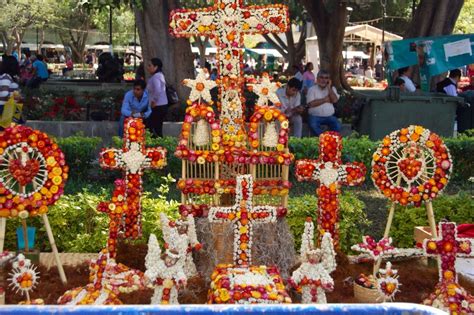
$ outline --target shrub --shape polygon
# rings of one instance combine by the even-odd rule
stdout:
[[[464,223],[474,223],[474,201],[470,195],[464,192],[456,195],[442,195],[433,201],[433,205],[436,223],[443,219],[447,219],[459,224]],[[413,235],[415,226],[429,226],[425,207],[418,208],[397,206],[395,210],[394,220],[390,233],[398,247],[414,247],[414,240]]]
[[[65,155],[67,164],[70,169],[70,178],[86,178],[89,171],[93,168],[92,164],[98,157],[98,146],[101,142],[101,138],[97,137],[85,137],[81,135],[78,135],[69,137],[56,139],[57,144]]]
[[[93,191],[85,189],[81,192],[71,195],[64,195],[54,206],[49,209],[48,216],[59,252],[97,252],[104,248],[107,240],[109,219],[106,214],[100,213],[95,210],[99,201],[109,200],[111,196],[110,191],[100,188]],[[142,201],[142,217],[143,237],[137,241],[146,243],[151,232],[161,237],[161,230],[159,226],[159,215],[162,211],[171,216],[177,216],[177,202],[167,202],[165,196],[168,191],[166,179],[164,179],[165,184],[159,188],[160,198],[150,198],[150,193],[144,193]],[[36,247],[43,251],[51,251],[50,246],[42,220],[38,217],[28,219],[28,226],[33,226],[37,228]],[[16,219],[8,220],[5,248],[12,250],[16,248],[16,228],[21,226],[20,220]]]
[[[366,216],[364,203],[351,193],[343,193],[340,199],[340,222],[339,227],[341,248],[345,253],[349,252],[352,245],[360,241],[370,223]],[[289,201],[287,220],[295,241],[295,249],[299,252],[301,244],[301,237],[304,230],[304,224],[306,217],[311,217],[316,225],[317,215],[317,196],[307,194],[302,196],[290,198]]]

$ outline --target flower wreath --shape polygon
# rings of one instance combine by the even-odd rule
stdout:
[[[64,192],[64,186],[68,176],[68,167],[63,153],[55,142],[44,133],[24,126],[14,126],[6,129],[0,136],[0,217],[14,217],[19,216],[23,218],[46,213],[49,205],[54,204]]]
[[[394,202],[404,205],[420,206],[422,201],[429,201],[437,197],[447,184],[452,170],[452,160],[449,150],[438,135],[420,126],[408,126],[410,127],[397,130],[386,136],[373,156],[372,165],[372,180],[379,191]]]
[[[196,102],[193,103],[186,109],[186,113],[182,127],[181,137],[175,152],[176,157],[203,164],[206,162],[214,162],[219,160],[219,156],[215,153],[221,149],[221,131],[219,121],[215,118],[215,114],[212,107],[204,104],[200,105]],[[212,136],[211,145],[212,151],[210,152],[203,150],[191,150],[188,146],[193,122],[196,122],[200,119],[205,119],[211,128],[211,138]]]

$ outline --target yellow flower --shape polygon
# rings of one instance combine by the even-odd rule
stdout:
[[[62,169],[59,167],[54,167],[52,171],[53,174],[57,176],[61,175],[62,173]]]
[[[57,162],[56,161],[54,157],[51,156],[47,158],[47,162],[46,160],[48,166],[52,166],[56,165]]]
[[[289,126],[289,124],[287,120],[286,120],[282,122],[281,121],[281,126],[283,129],[287,129]]]
[[[273,116],[273,113],[271,111],[267,111],[264,115],[265,120],[269,121],[272,120]]]
[[[219,292],[219,296],[222,302],[225,302],[229,300],[230,299],[230,295],[228,291],[229,290],[223,289],[219,289],[218,292]]]
[[[276,148],[277,148],[277,151],[282,151],[286,148],[285,147],[283,144],[279,143]]]
[[[414,129],[415,133],[416,133],[420,135],[423,133],[424,129],[422,126],[415,126],[415,131]]]
[[[60,176],[54,176],[52,179],[53,184],[56,185],[60,185],[62,182],[62,177]]]
[[[246,226],[241,226],[243,227],[240,227],[239,231],[242,235],[243,234],[247,233],[248,229]]]
[[[203,164],[207,161],[206,160],[203,156],[199,156],[197,159],[197,163],[199,164]]]
[[[53,185],[52,187],[51,185],[50,192],[54,194],[58,192],[59,188],[57,185]]]
[[[251,291],[251,294],[253,298],[260,299],[261,297],[261,293],[258,291]]]
[[[163,282],[164,289],[165,288],[171,288],[173,285],[173,281],[170,279],[165,279]]]

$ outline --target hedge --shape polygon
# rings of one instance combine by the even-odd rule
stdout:
[[[98,145],[100,142],[98,138],[91,138],[76,136],[57,140],[60,147],[66,155],[67,161],[71,168],[71,176],[78,178],[92,169],[97,169],[98,165],[93,165],[93,161],[97,160]],[[448,138],[444,140],[450,150],[454,162],[451,183],[457,185],[464,185],[471,176],[474,176],[474,136],[461,135],[459,138]],[[364,163],[369,171],[371,168],[371,162],[372,156],[378,145],[378,142],[372,141],[365,136],[360,137],[348,137],[343,139],[343,161],[360,161]],[[177,138],[171,137],[154,139],[147,138],[147,147],[162,146],[168,150],[167,158],[168,164],[164,172],[157,172],[159,178],[164,174],[169,173],[175,178],[181,177],[181,161],[174,156],[174,151],[177,144]],[[315,159],[318,157],[318,138],[290,138],[289,145],[290,152],[294,154],[296,159],[308,158]],[[115,147],[121,147],[121,139],[114,137],[113,142]],[[153,181],[161,182],[152,176],[154,172],[149,172],[148,178]],[[291,167],[290,174],[293,174],[293,167]],[[371,180],[366,181],[371,186]],[[366,176],[370,177],[370,171]],[[295,176],[291,176],[292,182]]]

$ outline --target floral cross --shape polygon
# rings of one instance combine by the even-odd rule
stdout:
[[[235,204],[230,207],[211,207],[208,216],[210,222],[219,223],[223,223],[228,221],[232,221],[234,232],[234,247],[233,256],[235,264],[249,266],[252,262],[251,250],[252,244],[253,224],[271,223],[276,222],[277,208],[272,206],[253,206],[252,200],[253,190],[253,182],[252,175],[237,175],[236,197]]]

